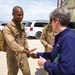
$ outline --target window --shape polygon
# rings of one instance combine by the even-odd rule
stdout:
[[[3,26],[7,25],[7,23],[2,23],[2,27]]]
[[[34,27],[43,27],[48,24],[46,23],[35,23]]]
[[[69,0],[62,0],[62,5],[67,5],[68,1]]]
[[[33,22],[26,22],[25,26],[28,27],[30,27],[32,23]]]
[[[25,25],[27,23],[22,23]]]
[[[75,22],[70,22],[68,26],[69,27],[72,29],[75,29]]]

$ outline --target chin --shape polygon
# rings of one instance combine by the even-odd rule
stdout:
[[[23,19],[19,19],[18,22],[21,22],[22,20]]]

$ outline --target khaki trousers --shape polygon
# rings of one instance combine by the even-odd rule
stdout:
[[[15,57],[11,58],[9,56],[9,59],[7,59],[8,72],[8,75],[17,75],[17,74],[20,68],[23,74],[24,75],[31,75],[29,66],[28,62],[27,57],[22,58],[21,62],[20,63],[18,67],[17,61]]]

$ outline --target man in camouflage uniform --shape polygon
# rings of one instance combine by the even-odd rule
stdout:
[[[45,52],[51,52],[52,51],[52,47],[54,42],[54,35],[55,35],[53,31],[52,30],[51,26],[47,25],[43,28],[43,29],[40,39],[41,42],[45,48]]]
[[[7,46],[7,63],[8,71],[8,75],[17,75],[19,68],[20,68],[23,74],[24,75],[31,75],[30,72],[30,70],[28,62],[27,55],[25,53],[28,49],[29,48],[28,43],[26,37],[25,28],[24,30],[24,25],[22,25],[21,20],[22,22],[23,14],[23,9],[21,7],[17,6],[16,5],[13,9],[12,13],[13,17],[12,21],[7,24],[9,26],[5,26],[3,29],[3,33],[6,40]]]
[[[45,48],[45,52],[51,52],[53,47],[54,39],[54,35],[55,35],[53,31],[52,30],[51,26],[48,24],[43,28],[42,33],[40,39],[41,42]],[[47,75],[48,75],[47,71],[46,74]],[[49,59],[48,61],[50,61]]]

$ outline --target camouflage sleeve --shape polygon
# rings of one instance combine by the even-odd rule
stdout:
[[[44,27],[42,31],[42,33],[40,39],[40,40],[44,47],[47,46],[48,43],[46,41],[46,27]]]

